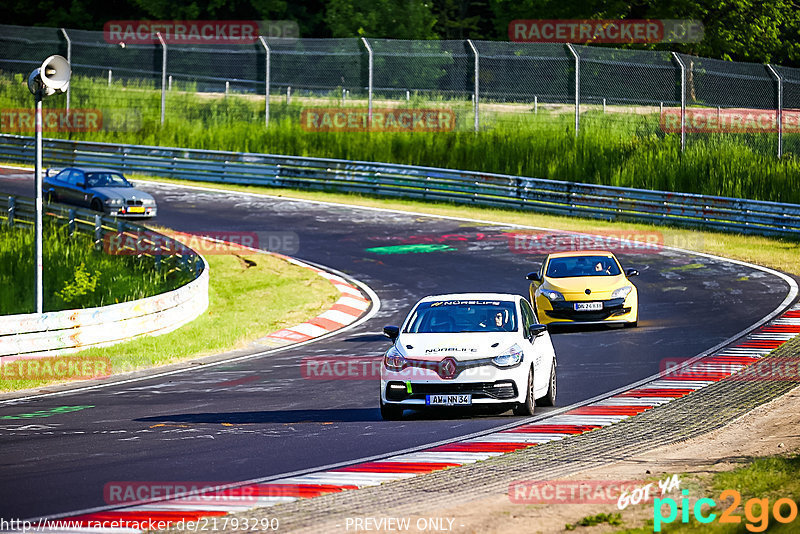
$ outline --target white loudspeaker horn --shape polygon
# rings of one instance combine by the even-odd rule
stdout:
[[[52,55],[43,62],[40,68],[34,70],[29,77],[28,82],[28,86],[31,92],[35,94],[38,90],[42,90],[45,95],[51,95],[57,92],[65,92],[68,88],[71,75],[71,67],[68,61],[63,57],[59,55]]]

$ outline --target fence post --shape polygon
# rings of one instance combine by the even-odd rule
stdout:
[[[9,227],[13,227],[15,223],[16,197],[12,196],[8,196],[8,216],[7,221]]]
[[[373,112],[373,50],[366,38],[362,37],[361,39],[368,52],[368,123],[371,127]]]
[[[686,97],[685,85],[686,81],[685,65],[679,56],[676,52],[672,52],[673,57],[680,66],[681,74],[681,88],[680,92],[681,112],[681,152],[685,151],[685,135]]]
[[[61,28],[60,30],[64,37],[67,43],[67,61],[70,65],[72,64],[71,51],[72,50],[71,41],[65,29]],[[71,91],[70,86],[68,83],[66,94],[66,111],[69,115],[70,107],[70,99]]]
[[[766,64],[767,68],[777,81],[778,86],[777,117],[777,131],[778,139],[777,156],[780,160],[782,156],[782,141],[783,137],[782,124],[783,98],[783,80],[779,73],[774,68],[771,64]]]
[[[157,274],[161,272],[162,257],[161,259],[162,251],[160,245],[157,244],[154,250],[154,268]]]
[[[270,92],[270,56],[271,50],[263,36],[259,36],[260,41],[265,50],[265,127],[269,127],[269,110],[270,102],[269,104]]]
[[[165,113],[166,83],[167,51],[167,45],[160,32],[157,32],[157,37],[162,47],[162,71],[161,104],[161,124],[164,124],[165,117]]]
[[[75,221],[75,217],[76,213],[75,209],[69,209],[68,214],[68,230],[71,238],[74,236],[76,228]]]
[[[468,38],[467,42],[471,48],[474,54],[474,128],[477,133],[479,130],[479,53],[472,40]]]
[[[102,223],[102,216],[96,213],[94,223],[94,241],[95,249],[98,251],[102,249],[102,240],[103,236]]]
[[[580,58],[578,54],[571,43],[567,43],[567,46],[575,60],[575,135],[578,136],[579,130],[580,97]]]

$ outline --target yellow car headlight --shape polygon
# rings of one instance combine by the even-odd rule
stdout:
[[[565,301],[564,296],[559,292],[554,290],[546,289],[542,289],[541,294],[545,296],[549,300],[552,302],[559,301]]]
[[[625,286],[618,288],[613,291],[611,297],[612,299],[621,298],[625,298],[632,291],[633,287],[631,286]]]

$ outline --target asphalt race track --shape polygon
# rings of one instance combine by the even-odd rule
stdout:
[[[0,473],[0,517],[33,518],[105,506],[103,487],[113,481],[212,481],[220,483],[251,479],[387,453],[495,427],[517,420],[508,414],[467,417],[446,413],[416,415],[399,422],[383,422],[377,408],[378,384],[371,380],[306,380],[301,375],[301,361],[310,356],[352,357],[379,356],[389,345],[379,333],[384,324],[399,324],[415,301],[428,294],[465,291],[528,292],[525,276],[544,255],[515,252],[508,237],[509,227],[290,200],[146,184],[160,206],[156,224],[187,232],[256,232],[267,243],[270,236],[296,235],[299,247],[290,255],[337,269],[369,285],[381,299],[381,309],[373,319],[355,329],[318,342],[253,359],[87,391],[0,404]],[[694,356],[743,330],[775,309],[787,295],[788,285],[778,277],[756,269],[706,257],[666,250],[658,252],[619,254],[623,267],[637,268],[642,275],[634,279],[640,294],[640,328],[595,328],[557,332],[552,336],[558,358],[559,407],[583,400],[657,373],[662,360]],[[0,178],[3,193],[32,195],[32,180]],[[12,417],[65,406],[83,408],[46,417],[20,418]]]

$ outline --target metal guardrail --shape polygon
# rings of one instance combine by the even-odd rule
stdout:
[[[530,210],[550,214],[611,220],[675,225],[763,235],[800,236],[800,205],[693,194],[596,185],[507,175],[394,164],[191,149],[46,139],[44,155],[47,164],[60,166],[81,165],[103,165],[135,173],[198,181],[348,192]],[[0,157],[8,161],[29,163],[34,155],[33,137],[0,135]]]
[[[100,307],[50,312],[0,316],[0,355],[5,363],[15,359],[58,355],[77,351],[87,347],[109,345],[143,335],[155,335],[168,332],[192,320],[205,311],[208,305],[208,270],[202,257],[173,239],[128,221],[122,221],[87,210],[70,208],[59,204],[48,203],[45,207],[46,220],[54,220],[69,227],[70,231],[92,234],[96,249],[114,249],[109,252],[116,254],[132,254],[153,259],[155,270],[167,270],[167,274],[177,270],[188,271],[192,278],[190,282],[172,291],[137,300]],[[17,227],[34,225],[34,200],[18,197],[5,197],[5,205],[0,213],[0,223]],[[159,254],[159,246],[165,254]]]
[[[88,209],[71,208],[65,205],[48,202],[44,204],[44,213],[51,220],[68,226],[71,234],[75,232],[93,235],[94,246],[97,250],[113,248],[113,254],[152,258],[156,271],[166,270],[166,275],[178,270],[190,273],[196,278],[204,267],[204,262],[198,254],[173,239],[131,222],[117,219],[111,216],[105,216]],[[0,208],[0,223],[12,226],[33,226],[35,214],[34,200],[29,198],[9,196],[0,201],[6,205]],[[163,249],[163,253],[159,253],[159,248]]]

